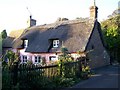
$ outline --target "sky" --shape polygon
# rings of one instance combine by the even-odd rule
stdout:
[[[27,21],[31,13],[33,19],[34,17],[37,21],[37,25],[39,25],[53,23],[57,20],[57,18],[61,17],[62,18],[67,18],[70,20],[76,19],[77,17],[81,17],[86,18],[84,17],[89,17],[89,9],[93,4],[94,0],[0,0],[0,32],[5,29],[6,29],[7,33],[9,34],[11,30],[15,30],[20,29],[27,28]],[[120,0],[96,0],[96,5],[98,8],[98,20],[101,21],[107,18],[108,15],[112,14],[113,11],[118,8],[118,3]]]

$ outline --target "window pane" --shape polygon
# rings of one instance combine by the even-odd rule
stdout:
[[[39,57],[38,55],[38,61],[40,64],[41,59],[40,55]]]
[[[58,47],[59,43],[59,40],[53,40],[53,47]]]
[[[27,47],[28,45],[28,40],[24,40],[24,47]]]
[[[35,55],[35,60],[37,60],[37,57]]]
[[[35,59],[35,62],[37,62],[37,59]]]
[[[38,61],[40,64],[40,59]]]
[[[56,46],[56,44],[53,44],[53,46]]]
[[[27,59],[27,56],[25,56],[24,59]]]
[[[37,62],[37,56],[35,56],[35,62]]]
[[[57,40],[57,44],[59,44],[59,40]]]
[[[50,61],[54,61],[57,60],[56,56],[51,56],[49,57]]]
[[[39,55],[38,59],[40,60],[41,58]]]

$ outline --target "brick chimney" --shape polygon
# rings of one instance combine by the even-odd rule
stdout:
[[[30,17],[27,22],[29,28],[30,27],[37,25],[36,24],[36,20],[31,18],[33,17],[30,15]]]
[[[97,19],[98,15],[98,8],[95,4],[95,0],[94,1],[94,5],[90,7],[90,19],[94,20]]]

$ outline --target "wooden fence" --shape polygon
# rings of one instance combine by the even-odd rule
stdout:
[[[38,81],[43,82],[42,85],[46,79],[53,80],[59,77],[71,78],[76,77],[74,78],[78,78],[80,77],[80,73],[82,70],[81,61],[77,61],[75,62],[69,62],[59,66],[59,65],[44,66],[38,67],[40,66],[30,65],[18,65],[18,63],[14,63],[14,65],[10,68],[3,68],[3,86],[10,85],[10,86],[12,85],[16,85],[18,83],[21,85],[25,86],[27,83],[32,82],[33,85],[33,82],[37,84],[36,81]]]

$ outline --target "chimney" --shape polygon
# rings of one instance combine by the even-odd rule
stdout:
[[[37,25],[36,24],[36,20],[31,18],[33,17],[30,15],[30,17],[27,22],[29,28],[30,27]]]
[[[94,20],[97,19],[98,15],[98,8],[95,3],[95,0],[94,1],[94,5],[90,7],[90,19]]]

